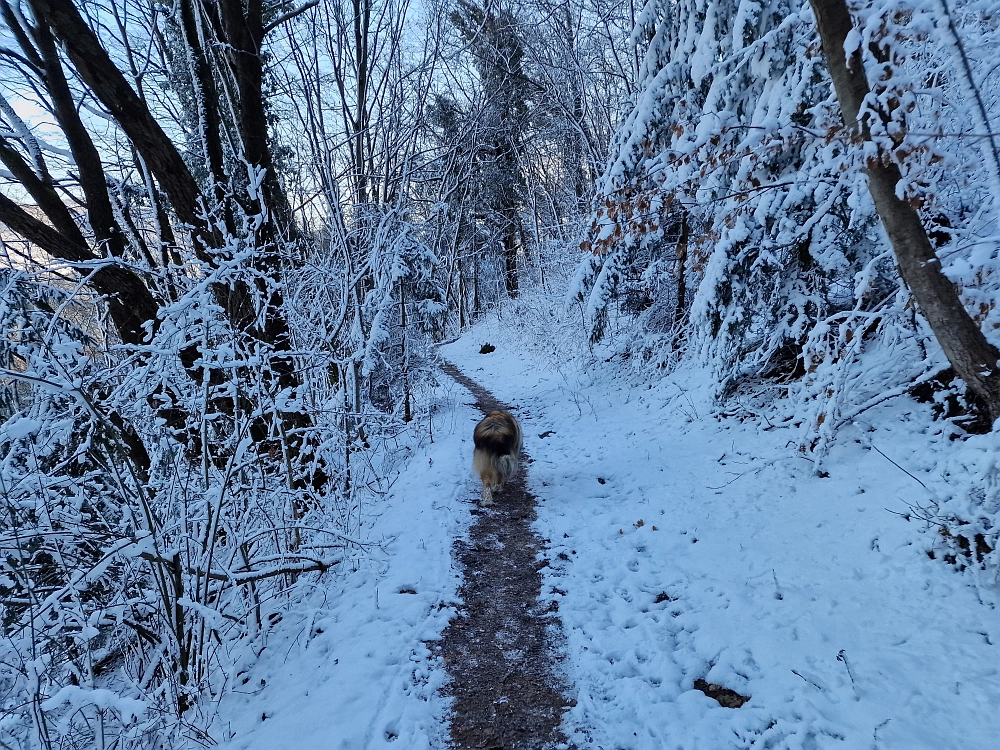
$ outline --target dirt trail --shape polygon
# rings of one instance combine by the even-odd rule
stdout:
[[[563,646],[561,624],[555,614],[556,605],[537,601],[542,586],[539,571],[548,563],[537,559],[545,544],[530,528],[536,517],[536,498],[525,488],[523,471],[496,496],[496,506],[471,510],[476,517],[468,539],[455,541],[452,553],[463,569],[463,581],[458,592],[463,603],[438,642],[432,645],[445,662],[450,679],[446,691],[454,700],[450,723],[451,744],[453,748],[484,750],[546,750],[568,742],[560,727],[563,710],[570,704],[565,695],[567,686],[554,665]],[[477,407],[484,412],[509,408],[451,364],[444,361],[441,369],[475,394]]]

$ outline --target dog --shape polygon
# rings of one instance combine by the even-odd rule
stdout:
[[[519,424],[508,411],[494,411],[487,415],[475,428],[473,436],[475,447],[473,454],[473,469],[480,477],[482,484],[482,506],[493,505],[493,492],[501,489],[506,481],[517,471],[522,443],[522,433]]]

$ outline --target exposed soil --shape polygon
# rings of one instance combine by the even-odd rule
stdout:
[[[739,708],[751,699],[749,696],[744,696],[726,687],[712,683],[708,683],[703,679],[696,679],[694,682],[694,688],[702,692],[707,696],[714,699],[721,705],[728,708]]]
[[[543,750],[568,742],[560,727],[563,711],[571,704],[565,696],[567,685],[555,666],[562,648],[561,624],[555,614],[556,604],[540,603],[541,579],[539,572],[548,562],[538,559],[545,550],[544,543],[533,531],[536,498],[526,490],[522,471],[495,495],[495,506],[471,510],[476,517],[468,539],[455,541],[453,553],[464,573],[459,592],[462,603],[439,642],[431,645],[444,660],[450,679],[446,691],[454,700],[449,724],[452,748],[495,750]],[[448,362],[441,369],[473,393],[481,412],[510,409]]]

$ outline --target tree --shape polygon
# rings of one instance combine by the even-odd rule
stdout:
[[[286,270],[299,262],[304,238],[295,225],[277,167],[265,93],[268,61],[264,37],[297,15],[284,4],[181,1],[173,6],[2,0],[0,12],[18,51],[4,47],[0,59],[16,93],[48,116],[41,128],[29,127],[2,96],[0,156],[12,197],[0,196],[5,251],[21,254],[19,267],[4,270],[3,415],[0,448],[15,480],[3,486],[4,557],[20,561],[9,588],[23,599],[5,614],[5,706],[30,705],[36,740],[45,744],[51,715],[56,715],[66,741],[99,746],[111,735],[138,745],[156,733],[167,746],[197,718],[199,698],[210,693],[217,667],[212,646],[227,636],[207,614],[213,609],[238,638],[253,637],[261,629],[260,601],[287,589],[298,576],[330,565],[301,526],[309,515],[325,536],[338,526],[317,499],[327,488],[329,463],[309,448],[330,438],[303,407],[307,381],[288,321]],[[126,717],[100,709],[42,705],[44,695],[69,684],[95,688],[115,670],[136,667],[143,681],[116,689],[149,697],[156,714],[137,731]],[[46,653],[44,668],[34,674],[18,654]],[[82,622],[92,622],[100,634],[81,637]],[[30,513],[13,510],[30,501]]]
[[[518,292],[518,257],[523,232],[520,219],[525,183],[522,160],[535,85],[527,76],[524,67],[524,46],[519,22],[511,9],[489,4],[481,6],[467,0],[459,0],[457,8],[449,17],[468,46],[478,72],[483,104],[473,117],[478,131],[478,142],[484,145],[474,156],[477,167],[475,176],[480,203],[498,226],[503,250],[505,288],[509,297],[516,297]]]
[[[871,195],[891,242],[900,273],[955,371],[980,400],[993,423],[1000,417],[1000,351],[989,342],[963,306],[953,283],[946,277],[918,213],[908,202],[897,195],[897,185],[903,177],[892,153],[881,151],[867,160],[865,170]],[[887,125],[893,114],[883,109],[862,111],[870,90],[863,64],[860,44],[854,47],[849,60],[845,51],[849,35],[853,28],[850,12],[844,0],[811,0],[826,62],[841,109],[844,125],[863,140],[870,140],[871,116],[876,115]],[[888,60],[888,51],[875,49],[876,56],[884,63]]]
[[[34,75],[40,82],[74,157],[97,253],[86,248],[86,241],[53,187],[40,152],[35,174],[16,149],[8,145],[0,155],[49,220],[54,232],[32,222],[8,200],[0,204],[5,223],[59,258],[75,263],[96,261],[103,252],[123,261],[129,256],[128,235],[140,260],[158,265],[133,217],[118,207],[128,227],[121,227],[108,193],[109,178],[79,112],[54,42],[61,41],[75,72],[120,127],[134,151],[137,162],[157,184],[162,196],[149,184],[148,199],[157,206],[161,242],[176,242],[176,234],[189,234],[196,257],[209,268],[218,268],[238,248],[249,248],[247,277],[212,285],[213,294],[234,328],[271,350],[265,377],[274,379],[274,389],[293,391],[300,385],[283,303],[281,255],[292,254],[297,235],[271,152],[264,98],[263,37],[273,26],[264,24],[265,6],[255,0],[246,7],[226,1],[204,5],[188,0],[178,6],[186,46],[179,59],[193,59],[197,138],[204,144],[209,180],[205,190],[143,97],[143,90],[130,84],[71,0],[31,0],[36,23],[32,27],[5,2],[0,8]],[[90,282],[106,296],[121,340],[135,344],[156,327],[159,302],[134,272],[113,263],[96,270]],[[304,449],[300,437],[311,421],[299,411],[284,411],[273,415],[293,454]],[[201,380],[197,342],[180,349],[181,361],[194,379]],[[231,83],[204,47],[207,41],[227,51]],[[224,144],[235,133],[237,140],[229,149],[229,159],[246,165],[241,176],[236,169],[224,170]],[[166,393],[168,403],[163,412],[176,427],[184,422],[174,397]],[[254,428],[259,441],[267,439],[273,427],[264,418]],[[176,216],[177,228],[171,226],[160,205],[164,197]],[[240,226],[234,222],[233,199],[239,202]],[[235,111],[235,119],[226,123],[221,110]],[[222,108],[222,90],[229,90],[229,107]],[[227,411],[226,399],[217,399],[217,408]]]

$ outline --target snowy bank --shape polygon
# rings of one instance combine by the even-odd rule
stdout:
[[[978,582],[976,570],[962,573],[928,556],[937,532],[901,515],[928,497],[924,488],[870,445],[913,473],[939,464],[926,454],[934,426],[914,403],[901,399],[868,416],[870,423],[888,425],[871,433],[847,427],[824,462],[822,475],[794,448],[795,432],[754,420],[716,419],[695,374],[680,373],[654,386],[630,381],[612,366],[575,357],[491,319],[441,353],[513,406],[524,423],[530,486],[540,499],[538,529],[551,543],[544,592],[558,602],[568,642],[567,674],[576,691],[567,729],[579,747],[626,749],[757,747],[786,748],[991,748],[1000,734],[1000,682],[996,646],[1000,633],[995,589]],[[741,709],[724,708],[692,686],[700,678],[751,697]],[[477,353],[486,340],[498,347],[491,355]]]

